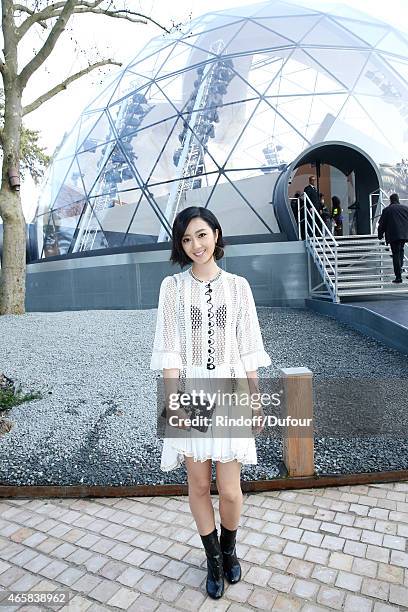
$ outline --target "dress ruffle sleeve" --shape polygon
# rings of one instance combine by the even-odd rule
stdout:
[[[268,366],[272,363],[269,355],[265,352],[261,333],[255,304],[251,288],[247,280],[241,277],[240,281],[240,305],[237,323],[237,338],[240,356],[246,372],[255,370],[259,367]]]
[[[176,307],[177,303],[177,285],[174,276],[168,276],[161,282],[159,297],[156,327],[150,366],[151,370],[160,370],[164,368],[176,368],[180,369],[183,367],[181,355],[181,346],[178,320]]]

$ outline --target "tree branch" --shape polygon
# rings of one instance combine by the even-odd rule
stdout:
[[[95,14],[104,15],[113,18],[117,18],[127,20],[133,23],[141,23],[146,24],[149,22],[155,25],[167,33],[170,33],[170,31],[152,18],[142,14],[127,9],[115,10],[111,10],[100,8],[87,8],[79,7],[74,9],[74,13],[91,13]]]
[[[73,13],[78,14],[90,13],[102,15],[109,17],[127,20],[133,23],[138,23],[147,24],[148,21],[167,33],[171,32],[154,19],[143,14],[126,9],[111,10],[107,8],[101,8],[100,5],[104,0],[96,0],[93,2],[88,2],[85,0],[76,0]],[[67,2],[61,1],[52,4],[41,11],[30,16],[21,24],[17,31],[17,35],[19,40],[23,37],[30,27],[36,23],[46,27],[46,21],[60,17]]]
[[[14,10],[18,12],[24,12],[31,16],[32,17],[36,16],[36,15],[35,11],[26,6],[19,4],[14,4]],[[43,22],[36,19],[36,22],[38,22],[40,26],[46,29],[47,27],[46,23]]]
[[[114,65],[121,66],[121,62],[116,62],[110,59],[102,60],[90,65],[78,72],[72,75],[56,86],[40,96],[31,103],[23,108],[23,115],[29,114],[35,110],[45,102],[49,100],[60,92],[66,89],[73,82],[79,79],[97,68],[107,65]]]
[[[74,10],[76,2],[75,0],[66,0],[65,5],[51,31],[43,45],[36,55],[25,66],[19,76],[20,87],[23,89],[32,75],[46,60],[52,52],[57,42]]]

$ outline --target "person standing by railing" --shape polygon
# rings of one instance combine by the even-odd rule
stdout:
[[[315,185],[316,177],[313,175],[309,175],[309,183],[304,189],[304,193],[308,196],[309,200],[305,199],[305,205],[310,211],[310,203],[321,216],[322,206],[320,202],[320,199],[318,191]],[[319,229],[322,230],[322,224],[320,219],[316,218],[316,224]]]
[[[341,200],[336,196],[332,196],[332,211],[331,215],[334,223],[334,236],[343,236],[343,218],[341,204]]]
[[[392,253],[395,278],[392,282],[396,284],[402,283],[402,269],[404,257],[404,246],[408,239],[408,207],[400,204],[399,197],[397,193],[390,194],[390,203],[383,211],[380,218],[378,226],[378,239],[381,240],[385,234],[386,243],[390,245]]]

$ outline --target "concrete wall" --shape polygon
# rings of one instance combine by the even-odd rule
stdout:
[[[31,312],[70,310],[113,309],[141,309],[156,308],[161,280],[166,276],[180,271],[180,267],[172,266],[169,261],[170,250],[158,250],[72,258],[28,264],[27,269],[26,309]],[[258,305],[275,306],[303,307],[308,294],[307,279],[307,259],[303,242],[266,242],[249,244],[231,244],[226,249],[226,256],[218,262],[223,269],[247,277],[253,290],[255,300]]]

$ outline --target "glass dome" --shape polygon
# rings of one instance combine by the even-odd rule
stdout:
[[[188,32],[153,39],[126,67],[112,79],[84,111],[55,156],[35,217],[43,257],[104,248],[169,241],[172,222],[179,209],[195,204],[208,207],[218,216],[226,236],[269,234],[279,231],[271,201],[275,178],[298,154],[319,142],[344,141],[362,148],[390,176],[406,183],[407,167],[404,160],[408,135],[408,37],[391,26],[346,7],[332,6],[323,12],[296,2],[275,1],[206,14],[190,23]]]

